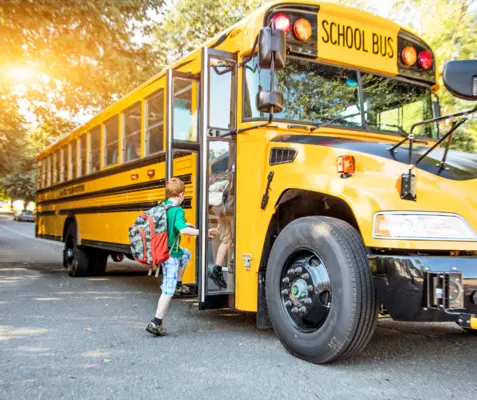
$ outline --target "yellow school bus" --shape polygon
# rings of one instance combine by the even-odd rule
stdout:
[[[200,309],[226,307],[256,312],[258,328],[272,327],[285,347],[296,356],[315,363],[327,363],[356,354],[365,347],[373,333],[379,312],[401,321],[454,321],[471,333],[477,329],[477,205],[476,197],[477,157],[448,149],[453,135],[474,110],[455,114],[449,126],[447,117],[441,117],[436,93],[439,89],[438,66],[431,48],[417,35],[391,21],[347,7],[316,1],[288,0],[267,4],[157,75],[42,152],[38,158],[37,224],[35,236],[65,242],[64,265],[72,277],[104,273],[109,255],[117,261],[130,254],[128,229],[137,215],[165,198],[165,180],[178,175],[186,184],[184,208],[187,220],[200,228],[199,239],[184,238],[182,242],[194,255],[185,275],[185,282],[196,288]],[[477,70],[475,61],[453,61],[444,66],[444,83],[456,96],[477,101]],[[219,287],[209,277],[210,268],[219,262],[227,287]],[[219,234],[210,242],[206,231],[217,226]],[[224,262],[216,261],[225,249]]]

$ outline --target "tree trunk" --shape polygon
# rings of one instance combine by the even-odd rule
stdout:
[[[29,203],[29,201],[25,201],[23,202],[24,208],[22,209],[26,210]]]
[[[14,202],[13,198],[12,197],[10,200],[10,206],[12,212],[14,208],[13,204]]]

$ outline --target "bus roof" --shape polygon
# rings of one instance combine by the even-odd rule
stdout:
[[[360,23],[387,30],[400,31],[405,31],[418,38],[416,34],[392,21],[370,13],[354,8],[337,4],[313,0],[279,0],[264,5],[238,22],[219,33],[188,54],[174,62],[160,72],[126,94],[120,99],[99,112],[88,121],[71,132],[60,137],[57,141],[38,153],[38,158],[44,158],[70,141],[98,126],[111,117],[119,113],[138,102],[138,96],[146,89],[155,83],[164,78],[168,69],[183,70],[191,61],[200,59],[200,50],[203,46],[212,47],[221,50],[229,49],[231,32],[237,32],[234,41],[237,45],[235,53],[242,57],[250,53],[257,34],[263,26],[265,17],[268,11],[278,6],[313,6],[325,9],[327,14],[336,16],[344,20],[362,22]],[[227,46],[223,46],[227,39]]]

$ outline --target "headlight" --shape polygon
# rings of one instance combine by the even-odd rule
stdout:
[[[443,240],[466,241],[477,241],[477,235],[465,220],[461,217],[454,214],[432,213],[400,212],[380,212],[375,215],[373,234],[374,238],[381,239],[402,239],[425,240]]]

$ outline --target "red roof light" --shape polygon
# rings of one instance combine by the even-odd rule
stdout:
[[[279,13],[273,16],[273,20],[275,24],[276,29],[282,30],[287,34],[290,30],[291,27],[289,18],[284,14],[283,13]]]
[[[432,55],[428,50],[424,50],[419,53],[418,58],[418,64],[421,69],[426,70],[427,70],[432,67],[433,63],[433,60]]]

